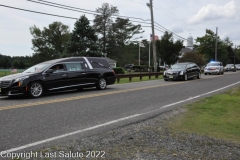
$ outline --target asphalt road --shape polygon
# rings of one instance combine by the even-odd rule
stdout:
[[[158,115],[166,111],[214,94],[220,93],[235,87],[240,86],[240,72],[229,72],[222,75],[202,75],[201,79],[197,79],[186,81],[172,81],[166,82],[163,80],[158,80],[134,83],[126,84],[119,84],[108,86],[107,90],[101,91],[93,89],[87,89],[80,92],[75,90],[53,94],[49,94],[37,99],[31,99],[23,97],[16,98],[0,97],[0,151],[18,152],[24,150],[38,149],[42,146],[47,146],[53,143],[64,143],[72,139],[86,136],[121,126]]]

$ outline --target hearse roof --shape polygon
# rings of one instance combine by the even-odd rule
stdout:
[[[85,61],[84,58],[85,57],[66,57],[68,58],[64,58],[56,59],[52,60],[43,62],[44,63],[55,63],[64,62],[79,61]],[[103,59],[105,58],[99,57],[86,57],[88,60],[92,60]]]

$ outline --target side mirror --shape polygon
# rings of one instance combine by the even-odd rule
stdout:
[[[44,73],[53,73],[55,71],[53,69],[49,69]]]

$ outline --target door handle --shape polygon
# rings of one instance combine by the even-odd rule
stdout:
[[[81,74],[85,74],[87,73],[83,73]]]
[[[68,75],[65,74],[61,76],[65,77]]]

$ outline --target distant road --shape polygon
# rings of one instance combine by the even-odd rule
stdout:
[[[24,97],[11,99],[7,97],[0,97],[0,124],[1,128],[0,133],[0,151],[8,150],[16,152],[22,149],[26,150],[37,149],[41,146],[47,146],[58,143],[64,143],[77,137],[84,137],[91,134],[96,134],[113,128],[122,126],[131,123],[139,121],[141,119],[146,119],[152,116],[194,101],[204,97],[219,93],[234,87],[240,86],[240,72],[229,72],[222,75],[211,75],[203,76],[200,80],[196,79],[187,81],[174,81],[166,82],[163,80],[157,80],[142,82],[127,84],[119,84],[108,86],[107,90],[101,91],[93,89],[87,89],[80,92],[75,90],[71,91],[54,94],[49,94],[37,99],[22,98]]]

